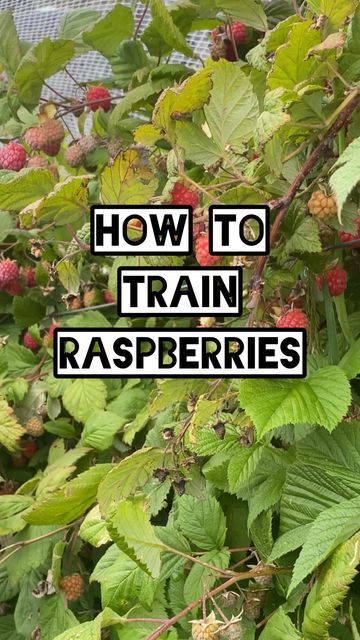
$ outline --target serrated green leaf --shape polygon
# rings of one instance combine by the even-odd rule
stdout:
[[[266,39],[266,49],[267,53],[274,53],[279,47],[287,42],[289,33],[294,24],[300,22],[300,17],[296,15],[292,15],[287,18],[279,22],[272,30],[268,35]]]
[[[336,196],[339,220],[341,223],[341,213],[347,198],[353,189],[357,184],[359,180],[360,162],[360,137],[349,144],[349,145],[340,156],[334,166],[335,170],[330,179],[330,185]]]
[[[158,578],[160,574],[161,560],[160,556],[164,546],[156,536],[146,511],[146,505],[139,500],[133,501],[125,500],[119,502],[118,506],[114,508],[108,519],[108,527],[112,538],[123,552],[154,578]]]
[[[266,478],[266,479],[256,490],[253,496],[249,500],[248,528],[250,528],[257,517],[262,511],[268,510],[276,504],[280,500],[285,479],[285,472],[282,468],[280,471]]]
[[[14,619],[13,615],[8,615],[0,617],[0,635],[3,640],[23,640],[24,636],[16,631]]]
[[[4,399],[0,397],[0,444],[8,450],[13,453],[18,450],[18,440],[25,432],[22,426],[18,422],[11,408]]]
[[[44,80],[61,70],[64,66],[74,55],[74,43],[69,40],[52,40],[49,38],[44,38],[41,42],[32,46],[26,53],[22,59],[15,73],[15,84],[18,91],[20,100],[26,105],[34,106],[38,104]]]
[[[244,447],[231,456],[228,468],[228,476],[229,486],[231,493],[237,493],[243,486],[248,484],[252,476],[261,460],[265,448],[261,443],[256,443],[249,448]]]
[[[129,38],[132,34],[134,26],[133,14],[131,9],[120,4],[116,4],[113,9],[97,22],[92,29],[83,33],[83,38],[84,42],[108,58],[114,54],[117,48],[123,40]]]
[[[99,547],[110,542],[111,538],[107,530],[105,520],[102,519],[100,512],[99,506],[95,505],[88,513],[83,521],[79,530],[79,534],[82,540],[88,542],[95,547]]]
[[[282,606],[275,611],[275,612],[267,623],[264,629],[259,636],[259,640],[301,640],[301,634],[297,630],[289,616],[286,615]]]
[[[320,513],[310,528],[308,536],[298,558],[295,563],[292,577],[289,589],[290,594],[302,580],[329,556],[332,551],[340,544],[355,533],[359,529],[360,507],[360,496],[338,504]]]
[[[357,340],[344,355],[339,364],[339,367],[344,370],[345,373],[350,380],[354,379],[360,372],[360,340]]]
[[[303,380],[243,380],[240,385],[240,403],[254,422],[259,438],[272,429],[287,424],[298,424],[306,422],[323,426],[330,431],[336,427],[347,410],[351,400],[349,384],[344,372],[338,367],[330,366],[316,371]]]
[[[135,490],[144,486],[151,476],[156,468],[161,466],[164,459],[164,452],[162,449],[150,448],[143,448],[123,460],[111,470],[101,483],[98,492],[98,498],[101,511],[105,516],[112,503],[116,503],[120,500],[126,498],[136,491]]]
[[[295,253],[316,253],[321,252],[322,248],[319,233],[319,228],[315,220],[309,216],[298,215],[294,218],[293,223],[289,229],[287,235],[289,236],[286,241],[284,251],[287,255],[291,255]]]
[[[26,522],[23,520],[22,515],[33,504],[33,500],[30,496],[12,495],[2,495],[0,498],[0,535],[5,536],[22,530],[26,526]]]
[[[3,10],[0,15],[0,61],[4,66],[6,72],[10,75],[14,74],[21,60],[22,55],[21,48],[21,44],[17,32],[11,8]]]
[[[0,208],[12,211],[19,211],[23,208],[46,195],[52,190],[54,183],[54,179],[52,175],[49,171],[43,170],[42,172],[23,169],[20,173],[10,172],[2,176],[0,183]]]
[[[87,186],[91,176],[85,175],[80,176],[70,176],[63,181],[57,184],[52,192],[33,207],[33,212],[39,219],[55,221],[56,225],[61,226],[71,223],[78,222],[84,214],[89,215],[88,195]]]
[[[328,18],[331,28],[335,29],[341,26],[345,22],[346,18],[354,12],[357,5],[357,0],[310,0],[309,4],[314,11],[319,15],[323,15]]]
[[[13,314],[17,325],[23,329],[30,327],[40,321],[45,316],[46,307],[35,300],[22,295],[23,296],[16,296],[13,301]]]
[[[65,486],[39,500],[26,515],[26,521],[32,524],[66,524],[75,520],[85,512],[91,505],[94,502],[99,484],[101,480],[111,468],[111,464],[99,464],[80,474],[75,478],[67,482]]]
[[[70,260],[66,260],[57,265],[57,273],[60,281],[66,290],[71,293],[76,294],[78,291],[80,284],[80,278],[76,267]]]
[[[310,49],[320,43],[321,38],[319,32],[311,28],[313,24],[311,20],[292,25],[287,43],[279,47],[276,52],[273,66],[268,76],[268,85],[271,89],[284,88],[292,91],[296,91],[300,84],[313,77],[318,67],[318,61],[311,59],[305,60],[307,54]]]
[[[347,40],[343,49],[343,53],[339,60],[339,64],[340,70],[348,82],[353,82],[359,79],[360,75],[360,7],[358,7],[352,19],[348,29]]]
[[[174,22],[163,0],[150,0],[150,6],[152,18],[153,20],[152,25],[171,49],[178,51],[186,56],[192,57],[193,53],[191,48],[187,43],[184,36]]]
[[[265,144],[280,128],[290,121],[290,115],[284,111],[284,104],[281,98],[283,91],[282,87],[269,92],[265,96],[263,108],[259,116],[255,133],[254,138],[256,144],[259,145]]]
[[[266,15],[263,8],[262,4],[256,0],[242,0],[240,4],[237,0],[215,0],[217,7],[241,22],[246,25],[260,31],[267,31],[268,28]]]
[[[184,597],[186,602],[190,602],[201,597],[204,592],[204,588],[210,591],[216,581],[216,572],[209,569],[198,564],[194,564],[191,569],[186,579],[184,586]],[[202,562],[210,564],[221,569],[227,569],[230,558],[230,553],[224,550],[220,551],[216,549],[202,554],[199,558]]]
[[[134,149],[128,149],[117,156],[114,162],[111,166],[105,168],[101,175],[101,198],[103,203],[108,204],[146,204],[154,193],[157,185],[157,181],[152,173],[147,166],[143,167],[140,164],[140,158],[138,152]]]
[[[71,609],[65,607],[65,603],[64,598],[60,595],[53,595],[49,597],[42,598],[40,602],[39,625],[42,640],[52,640],[61,633],[78,625],[78,621]]]
[[[122,427],[122,420],[116,414],[109,411],[97,411],[92,413],[86,421],[81,437],[81,443],[86,446],[90,446],[100,451],[103,451],[111,446],[115,434]]]
[[[102,410],[106,404],[107,391],[104,382],[98,379],[77,379],[72,382],[71,386],[67,387],[63,396],[63,403],[67,411],[79,422],[85,423],[95,410]]]
[[[87,30],[101,17],[101,13],[98,11],[90,9],[78,9],[80,10],[69,11],[64,14],[60,21],[59,28],[59,38],[71,40],[75,43],[76,51],[78,52],[87,50],[87,46],[83,44],[82,33]]]
[[[15,554],[11,555],[11,549],[8,553],[8,556],[5,561],[5,566],[8,572],[11,585],[19,585],[25,574],[29,573],[32,569],[39,569],[44,571],[48,568],[51,558],[52,549],[62,535],[54,532],[57,526],[33,526],[29,525],[12,539],[13,543],[31,540],[31,543],[19,548]],[[45,538],[38,540],[44,534]],[[46,536],[54,531],[53,535]],[[4,559],[5,555],[1,558]]]
[[[178,520],[180,528],[184,535],[194,544],[201,549],[206,550],[221,549],[224,545],[226,533],[226,520],[220,505],[214,497],[209,494],[204,500],[200,500],[190,495],[183,495],[178,502]]]
[[[334,553],[327,561],[322,568],[320,576],[313,587],[306,601],[302,631],[309,640],[321,640],[327,636],[329,626],[336,614],[336,610],[344,599],[352,581],[357,573],[356,568],[360,560],[360,534],[357,533],[337,548]]]
[[[138,40],[125,40],[120,46],[111,58],[111,65],[117,85],[125,89],[130,85],[136,71],[150,66],[150,60],[145,52],[144,45]]]

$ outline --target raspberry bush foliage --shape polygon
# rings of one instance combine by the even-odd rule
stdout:
[[[163,0],[150,0],[139,14],[119,2],[105,15],[89,10],[70,10],[60,24],[58,37],[33,44],[19,40],[10,9],[0,14],[0,62],[2,66],[0,106],[0,328],[0,448],[0,636],[2,640],[176,640],[225,638],[255,640],[353,640],[360,637],[360,595],[357,569],[360,558],[360,318],[359,295],[360,9],[357,0],[272,0],[263,4],[258,0],[181,0],[165,6]],[[299,380],[257,379],[239,380],[55,379],[52,374],[53,336],[55,327],[235,327],[308,327],[308,378]],[[116,312],[116,268],[135,264],[159,266],[230,264],[244,267],[244,315],[231,318],[118,318]],[[99,202],[106,204],[189,203],[194,209],[194,257],[93,258],[89,250],[89,208]],[[271,257],[210,256],[208,250],[208,207],[215,203],[271,205]],[[86,84],[72,74],[71,60],[93,50],[108,60],[112,74]],[[200,64],[187,40],[188,33],[201,30],[208,32],[209,57]],[[71,97],[60,94],[56,74],[66,74],[74,84]],[[142,231],[134,220],[129,229],[134,236]],[[173,51],[183,55],[184,63],[174,62]]]

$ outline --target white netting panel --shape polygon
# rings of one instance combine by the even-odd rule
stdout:
[[[12,7],[16,25],[20,38],[32,43],[36,43],[45,37],[56,38],[58,34],[58,30],[61,19],[67,12],[82,9],[93,9],[105,14],[116,4],[118,0],[0,0],[0,11]],[[71,61],[68,66],[69,70],[79,82],[100,80],[111,74],[111,69],[106,59],[101,55],[95,52],[89,52]],[[209,41],[208,32],[204,31],[190,34],[188,40],[195,53],[202,58],[208,57]],[[61,93],[67,96],[72,96],[75,92],[74,84],[64,71],[51,78],[51,84]],[[200,61],[190,60],[175,52],[171,58],[171,62],[181,62],[185,61],[192,66],[198,66]],[[134,12],[135,23],[139,19],[144,9],[144,4],[138,3]],[[149,11],[143,22],[143,29],[148,23],[150,18]],[[126,1],[121,4],[131,6],[131,2]],[[49,96],[49,92],[45,90],[44,95]]]

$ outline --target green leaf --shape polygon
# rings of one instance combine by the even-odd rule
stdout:
[[[297,560],[296,561],[289,589],[289,595],[303,579],[325,560],[336,547],[352,535],[359,529],[360,507],[360,498],[359,496],[350,500],[344,501],[329,508],[324,511],[317,517],[309,530],[308,536]]]
[[[72,382],[71,386],[67,387],[63,396],[63,404],[67,411],[79,422],[85,423],[87,419],[91,416],[94,411],[101,410],[105,407],[106,403],[107,390],[104,382],[98,379],[77,379]]]
[[[27,526],[24,530],[17,534],[12,540],[13,543],[27,541],[31,540],[31,543],[19,548],[13,556],[9,550],[5,563],[6,568],[8,572],[10,583],[14,585],[19,584],[23,577],[33,569],[38,569],[46,571],[51,561],[51,553],[54,546],[61,536],[61,534],[57,533],[39,540],[37,538],[55,531],[56,526]],[[35,538],[37,542],[32,542]]]
[[[17,33],[12,10],[9,8],[0,13],[0,62],[3,64],[6,71],[9,75],[13,75],[17,68],[21,60],[22,55],[21,48],[21,44]]]
[[[92,447],[100,451],[103,451],[111,446],[115,434],[122,427],[122,420],[116,414],[109,411],[96,411],[89,416],[85,423],[81,438],[81,442],[83,445]]]
[[[322,568],[320,576],[313,587],[306,601],[302,631],[309,640],[320,640],[328,635],[328,628],[336,613],[336,608],[340,606],[348,591],[351,583],[357,573],[356,569],[360,559],[360,534],[358,533],[338,547]]]
[[[136,604],[139,603],[148,608],[152,606],[155,594],[156,582],[145,572],[127,555],[120,550],[116,545],[112,545],[101,558],[97,564],[91,576],[91,582],[95,581],[100,583],[101,587],[101,597],[103,607],[108,606],[116,610],[122,607],[124,602]]]
[[[40,97],[44,80],[60,71],[73,56],[75,50],[74,43],[69,40],[57,40],[53,41],[49,38],[44,38],[40,43],[32,46],[26,53],[22,59],[15,73],[15,84],[18,91],[20,100],[26,105],[33,106],[37,105]]]
[[[5,175],[0,173],[1,178],[0,185],[0,207],[9,211],[19,211],[24,207],[48,194],[52,190],[54,183],[54,178],[50,172],[46,170],[38,171],[24,169],[18,173],[9,172]]]
[[[298,15],[292,15],[287,18],[279,22],[268,34],[266,41],[266,49],[267,53],[273,53],[282,45],[286,44],[288,37],[289,33],[291,29],[295,23],[300,23],[300,19]]]
[[[298,526],[288,531],[279,537],[275,542],[268,558],[269,563],[270,562],[277,559],[297,549],[303,545],[307,538],[311,527],[311,523]]]
[[[332,29],[336,29],[343,25],[346,19],[354,12],[357,5],[357,0],[311,0],[309,3],[312,9],[319,15],[323,15],[327,17],[332,28]]]
[[[285,613],[282,607],[281,607],[276,610],[267,623],[264,629],[259,636],[259,640],[301,640],[301,634],[299,633],[289,617]]]
[[[21,583],[20,592],[16,604],[14,614],[14,618],[17,631],[27,637],[31,637],[32,633],[37,626],[38,612],[38,603],[34,597],[32,592],[41,578],[41,572],[33,570],[26,574],[25,574]]]
[[[129,38],[132,34],[134,26],[133,14],[131,9],[120,4],[116,4],[112,10],[107,13],[104,17],[97,22],[91,30],[84,33],[83,38],[84,42],[108,58],[114,54],[117,48],[123,40]]]
[[[272,89],[276,89],[281,87],[292,91],[296,91],[301,83],[307,80],[312,79],[319,65],[318,61],[313,58],[305,59],[307,54],[310,49],[320,43],[321,37],[319,33],[316,29],[312,29],[313,21],[308,21],[294,24],[291,29],[289,36],[288,42],[277,49],[273,65],[268,77],[268,86]]]
[[[258,120],[254,138],[256,146],[264,144],[283,126],[289,122],[291,118],[289,114],[284,111],[284,104],[281,98],[283,91],[281,87],[265,94],[263,109],[260,114]]]
[[[267,31],[268,28],[266,16],[262,4],[256,0],[242,0],[239,4],[238,0],[215,0],[218,8],[221,9],[244,24],[260,31]]]
[[[330,185],[336,196],[339,220],[341,223],[341,213],[347,198],[353,189],[357,184],[359,180],[360,164],[360,137],[349,144],[349,145],[340,156],[334,166],[335,170],[330,179]]]
[[[63,181],[57,184],[52,192],[46,197],[34,206],[34,212],[40,220],[46,220],[55,221],[56,225],[61,226],[71,223],[78,222],[84,214],[88,215],[89,210],[87,185],[91,177],[85,174],[81,176],[70,176]]]
[[[63,438],[71,438],[75,436],[76,432],[73,426],[65,419],[56,419],[58,420],[48,421],[44,423],[44,429],[50,433]]]
[[[82,38],[82,33],[88,29],[101,17],[101,13],[99,11],[88,9],[78,9],[80,10],[69,11],[64,14],[60,21],[59,28],[59,38],[74,41],[77,51],[86,51],[88,47],[84,45]]]
[[[16,631],[14,619],[12,615],[9,615],[0,617],[0,636],[2,640],[24,640],[24,636]]]
[[[340,71],[348,82],[353,82],[359,79],[360,75],[360,7],[358,7],[351,21],[347,35],[347,40],[343,49],[343,53],[338,62],[339,62]]]
[[[80,278],[76,267],[70,260],[66,260],[57,265],[57,273],[60,281],[66,290],[71,293],[75,294],[78,292],[80,284]]]
[[[88,542],[95,547],[99,547],[110,542],[111,538],[107,530],[105,520],[102,519],[100,512],[99,506],[95,505],[88,513],[83,521],[79,530],[79,534],[82,540]]]
[[[191,542],[201,549],[207,550],[220,549],[224,546],[226,532],[226,520],[223,512],[217,500],[209,494],[203,501],[190,495],[183,495],[178,502],[178,521],[180,528],[183,533]]]
[[[97,464],[97,465],[82,473],[75,478],[67,482],[65,486],[50,494],[45,496],[42,500],[38,501],[26,515],[26,521],[32,524],[67,524],[75,520],[83,514],[92,504],[96,497],[98,486],[101,480],[111,467],[111,464]]]
[[[39,628],[42,640],[52,640],[61,633],[78,625],[78,621],[70,608],[65,608],[65,602],[62,595],[53,595],[41,599],[40,603]]]
[[[118,506],[111,512],[108,522],[108,526],[111,536],[121,550],[154,578],[158,578],[160,574],[161,561],[160,557],[163,546],[156,536],[147,514],[145,504],[139,500],[133,501],[125,500],[119,502]]]
[[[191,569],[186,579],[184,587],[184,598],[187,603],[202,597],[204,589],[211,590],[216,581],[216,572],[198,564],[194,564]],[[222,569],[227,569],[230,558],[230,553],[224,550],[220,551],[216,549],[202,554],[199,558],[202,562],[207,563]]]
[[[33,503],[33,499],[29,496],[15,495],[2,495],[0,498],[0,535],[5,536],[20,531],[26,526],[26,522],[23,520],[22,515]]]
[[[138,40],[125,40],[120,46],[111,58],[111,66],[116,81],[116,85],[124,89],[128,88],[132,81],[135,72],[150,66],[150,60],[145,52],[144,45]]]
[[[125,96],[118,103],[114,108],[109,118],[109,131],[112,135],[116,135],[122,131],[121,123],[124,116],[131,111],[133,111],[142,104],[144,104],[153,96],[159,93],[168,86],[168,78],[163,78],[158,80],[144,83],[127,92]]]
[[[243,487],[249,483],[252,476],[256,470],[260,462],[265,449],[265,447],[260,443],[256,443],[248,448],[244,447],[231,456],[228,468],[228,477],[230,492],[232,493],[236,493]]]
[[[23,329],[30,327],[40,321],[45,316],[46,307],[39,303],[35,300],[24,296],[16,296],[13,301],[13,314],[17,325]]]
[[[258,515],[264,511],[271,509],[281,498],[285,477],[285,472],[281,469],[280,471],[266,478],[266,480],[257,488],[255,493],[249,500],[248,528],[250,528]]]
[[[344,373],[339,367],[330,366],[316,371],[303,380],[274,380],[267,379],[245,380],[240,383],[240,403],[254,422],[259,437],[277,427],[288,424],[300,424],[306,422],[323,426],[330,431],[334,429],[346,413],[351,400],[349,383]]]
[[[344,370],[347,377],[351,380],[355,378],[360,372],[360,339],[358,339],[350,348],[345,354],[339,363],[339,367]]]
[[[150,0],[150,6],[152,18],[152,25],[171,49],[178,51],[186,56],[192,57],[193,53],[191,48],[187,43],[184,36],[174,22],[169,11],[167,9],[163,0]]]
[[[101,175],[101,194],[102,202],[106,204],[146,204],[154,194],[157,186],[157,181],[147,167],[141,167],[139,164],[139,157],[138,152],[134,149],[128,149],[118,155],[112,165],[105,168]]]
[[[110,471],[100,484],[98,492],[98,498],[101,511],[105,516],[112,503],[116,503],[120,500],[126,498],[136,491],[136,489],[143,487],[152,476],[154,470],[158,467],[162,466],[164,459],[164,450],[153,448],[143,448],[123,460]]]
[[[322,248],[319,233],[319,228],[315,220],[309,216],[297,215],[287,229],[287,235],[288,237],[284,249],[285,255],[291,255],[295,253],[316,253],[321,252]]]
[[[15,417],[11,408],[4,399],[0,397],[0,444],[8,450],[13,453],[18,450],[18,440],[24,433],[24,429],[18,422]]]

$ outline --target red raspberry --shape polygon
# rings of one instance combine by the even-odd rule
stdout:
[[[33,351],[37,351],[40,347],[40,346],[37,341],[33,338],[29,332],[26,332],[23,337],[23,345],[27,348]]]
[[[4,289],[5,286],[19,278],[19,269],[15,261],[8,259],[6,259],[0,262],[0,289]]]
[[[4,169],[15,171],[20,171],[24,166],[26,162],[26,152],[23,146],[15,142],[11,142],[0,149],[0,166]]]
[[[54,333],[55,330],[60,324],[53,322],[49,328],[48,332],[44,335],[43,339],[43,343],[46,348],[51,347],[53,343]]]
[[[22,291],[22,286],[20,282],[16,280],[9,283],[4,287],[4,291],[10,295],[14,296],[18,296],[21,295]]]
[[[30,440],[26,441],[22,441],[20,445],[22,453],[23,456],[28,459],[32,458],[38,449],[37,445],[34,441]]]
[[[67,600],[72,601],[79,599],[82,595],[84,591],[85,584],[83,579],[81,575],[77,573],[65,576],[61,580],[59,585],[65,596]]]
[[[31,149],[36,150],[42,150],[46,144],[47,140],[45,132],[41,126],[35,126],[37,127],[32,127],[25,132],[24,138],[25,142],[29,145]]]
[[[13,456],[11,460],[12,460],[12,467],[15,468],[22,468],[26,466],[26,459],[24,455],[20,454],[20,455]]]
[[[240,22],[237,21],[231,25],[231,34],[236,44],[241,44],[245,42],[246,40],[246,26]]]
[[[45,121],[41,126],[46,138],[46,143],[60,143],[64,139],[65,135],[65,131],[63,126],[60,120],[56,119],[50,119]]]
[[[171,193],[171,204],[175,205],[179,205],[190,206],[194,209],[198,208],[199,202],[199,198],[197,192],[187,187],[181,182],[177,182],[174,186]]]
[[[292,329],[301,328],[308,329],[308,320],[306,314],[302,310],[298,309],[290,309],[281,316],[278,320],[276,326],[279,328],[287,328]]]
[[[48,334],[52,339],[54,336],[54,332],[56,328],[60,326],[60,324],[55,322],[53,322],[49,328]]]
[[[357,230],[356,235],[348,232],[343,231],[339,231],[338,233],[339,239],[340,237],[341,242],[348,242],[359,239],[360,237],[360,216],[358,217],[357,217],[355,221],[357,224]]]
[[[94,112],[100,108],[102,108],[106,112],[110,110],[111,106],[111,97],[110,93],[106,87],[100,86],[93,86],[88,89],[86,95],[86,102],[93,103],[89,105],[90,109]]]
[[[200,266],[212,266],[216,264],[221,260],[221,256],[213,256],[209,254],[209,240],[207,235],[202,235],[197,238],[195,246],[195,256],[197,261]]]
[[[36,286],[35,276],[35,272],[30,266],[26,266],[21,269],[21,274],[25,280],[27,288],[31,288],[35,286]]]
[[[43,148],[44,153],[52,157],[56,156],[59,152],[61,147],[61,143],[59,142],[48,142]]]
[[[325,272],[325,279],[327,283],[330,295],[330,296],[335,297],[340,295],[346,290],[347,280],[347,273],[341,266],[337,266]],[[317,276],[316,279],[317,286],[321,289],[323,284],[323,276]]]
[[[103,296],[104,294],[104,299],[106,303],[110,303],[114,302],[114,299],[112,293],[107,289],[106,291],[105,289]]]

